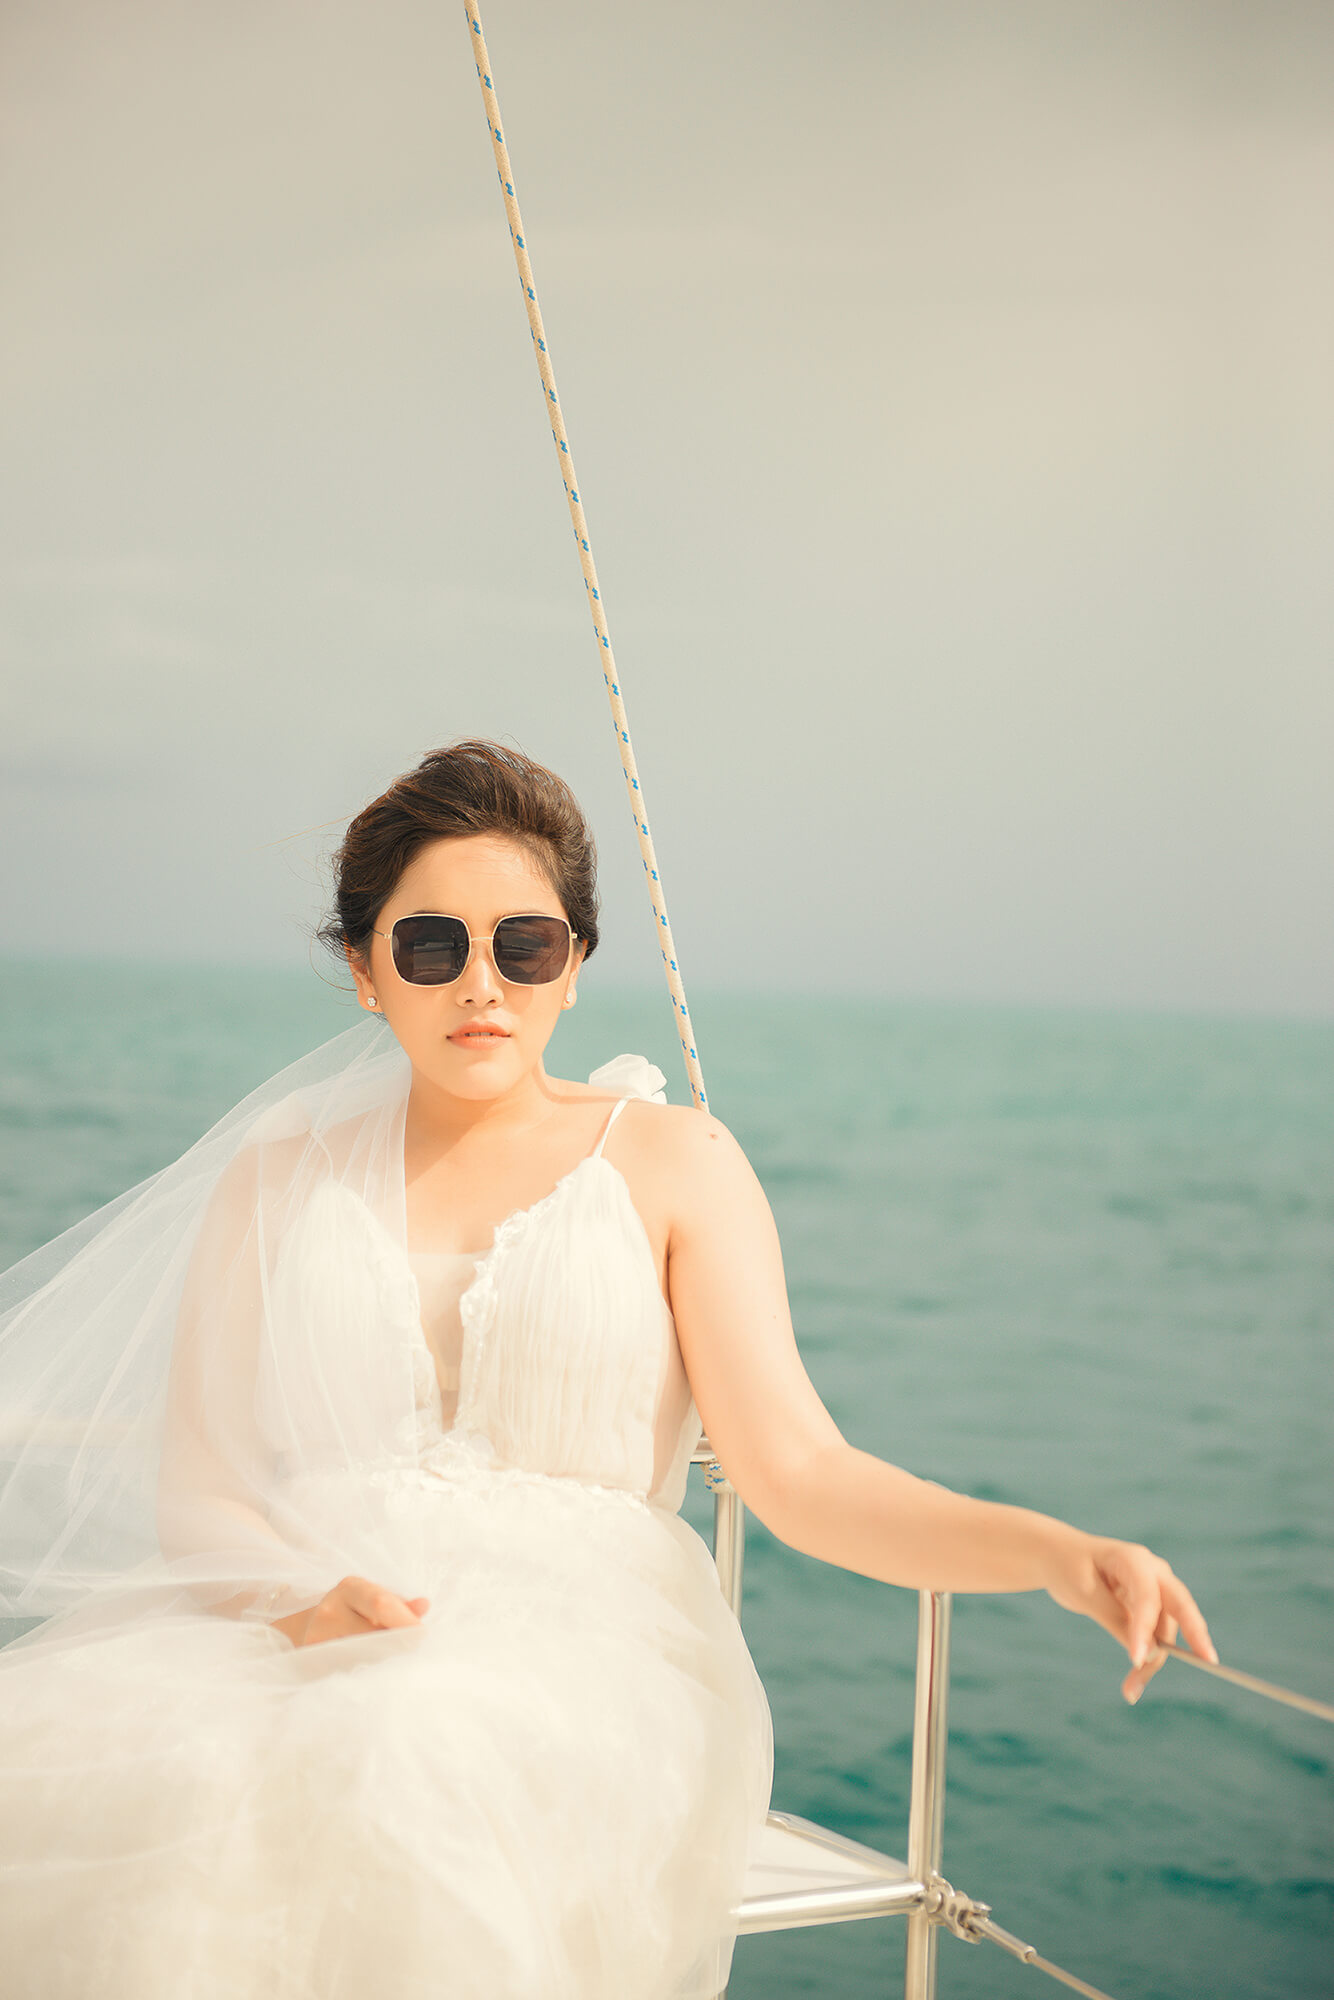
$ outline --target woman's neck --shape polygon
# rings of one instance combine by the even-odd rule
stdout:
[[[439,1153],[473,1137],[504,1144],[526,1138],[548,1123],[558,1103],[540,1059],[538,1065],[509,1089],[491,1098],[462,1097],[414,1068],[406,1114],[405,1141],[409,1152]]]

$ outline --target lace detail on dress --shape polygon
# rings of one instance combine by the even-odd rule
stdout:
[[[506,1251],[556,1204],[576,1177],[602,1157],[600,1141],[596,1152],[587,1155],[558,1181],[547,1194],[528,1207],[514,1210],[496,1226],[492,1243],[477,1262],[475,1275],[458,1302],[463,1326],[459,1395],[454,1428],[460,1431],[472,1428],[476,1405],[477,1363],[494,1318],[497,1297],[496,1270]],[[624,1053],[589,1073],[589,1084],[665,1104],[665,1076],[659,1068],[640,1054]]]
[[[530,1206],[512,1211],[496,1227],[492,1243],[479,1259],[475,1276],[460,1298],[459,1307],[463,1325],[463,1343],[460,1370],[460,1393],[455,1429],[471,1429],[476,1403],[477,1364],[496,1312],[497,1297],[496,1270],[506,1251],[520,1239],[532,1225],[562,1199],[568,1186],[592,1161],[589,1155],[563,1176],[548,1193]]]

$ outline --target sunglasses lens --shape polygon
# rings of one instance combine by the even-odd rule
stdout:
[[[424,915],[398,919],[392,930],[392,950],[396,969],[404,982],[421,985],[435,985],[453,982],[460,976],[468,958],[469,942],[467,928],[461,919],[442,915]]]
[[[553,982],[565,972],[571,948],[571,935],[566,922],[550,917],[535,915],[504,918],[495,929],[493,947],[497,969],[503,978],[514,983],[540,985]]]

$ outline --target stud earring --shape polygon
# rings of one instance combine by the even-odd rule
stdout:
[[[368,996],[368,1004],[369,1008],[374,1009],[379,1005],[375,997],[374,995]]]

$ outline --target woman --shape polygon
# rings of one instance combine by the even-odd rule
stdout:
[[[430,756],[353,820],[337,861],[337,914],[325,928],[371,1018],[265,1085],[178,1162],[7,1274],[0,1365],[13,1464],[0,1496],[0,1545],[11,1613],[46,1619],[0,1655],[0,1927],[12,2000],[226,2000],[394,1994],[493,2000],[701,2000],[725,1984],[747,1851],[768,1807],[773,1745],[766,1697],[703,1543],[677,1513],[701,1423],[747,1505],[790,1546],[892,1584],[966,1590],[1038,1590],[1101,1623],[1131,1654],[1123,1692],[1134,1701],[1178,1630],[1213,1657],[1204,1619],[1166,1562],[1146,1549],[926,1483],[847,1444],[808,1381],[792,1335],[776,1228],[754,1171],[720,1120],[664,1101],[660,1071],[622,1056],[581,1085],[548,1075],[542,1054],[598,940],[593,843],[569,789],[520,753],[468,739]]]

